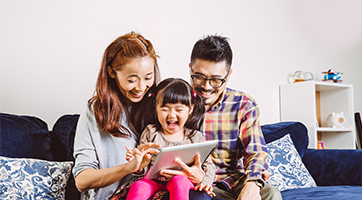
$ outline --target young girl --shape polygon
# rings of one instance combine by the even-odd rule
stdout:
[[[141,136],[140,144],[153,142],[161,144],[161,148],[166,147],[201,142],[205,141],[199,130],[204,118],[205,109],[204,104],[200,96],[195,93],[187,82],[181,79],[170,78],[161,82],[157,87],[154,94],[154,102],[152,106],[144,112],[149,112],[150,120],[153,124],[148,125],[144,130]],[[126,200],[135,200],[133,199],[145,200],[149,198],[158,191],[168,190],[170,194],[170,200],[181,200],[189,198],[189,189],[205,190],[209,195],[214,195],[212,191],[212,184],[215,172],[215,168],[210,157],[205,161],[202,167],[204,171],[204,180],[195,186],[186,176],[179,175],[169,178],[163,177],[157,180],[142,179],[132,184]],[[126,159],[130,161],[134,158],[130,148]]]

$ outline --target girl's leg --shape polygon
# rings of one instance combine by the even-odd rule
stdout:
[[[169,191],[170,195],[170,200],[188,200],[189,198],[189,190],[194,188],[194,186],[189,179],[184,176],[178,175],[179,176],[175,176],[167,183],[166,188]]]
[[[138,181],[137,181],[131,185],[130,189],[127,196],[127,200],[146,200],[152,196],[152,195],[158,191],[163,190],[165,190],[165,186],[152,180],[146,179],[142,179]]]

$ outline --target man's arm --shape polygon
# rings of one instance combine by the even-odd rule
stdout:
[[[246,182],[248,181],[255,180],[260,182],[264,185],[264,181],[262,173],[268,170],[267,157],[268,156],[266,144],[263,136],[259,122],[259,107],[255,103],[250,106],[246,113],[240,113],[241,115],[243,114],[242,121],[240,127],[240,138],[245,148],[243,154],[245,171],[247,175],[246,178]]]

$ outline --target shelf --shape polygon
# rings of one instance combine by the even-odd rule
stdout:
[[[330,114],[335,113],[343,113],[346,120],[353,119],[354,110],[353,93],[353,85],[351,84],[338,83],[314,81],[307,81],[297,83],[282,85],[280,87],[280,117],[281,121],[300,121],[304,123],[308,130],[309,143],[308,148],[317,148],[318,141],[323,141],[325,146],[329,149],[355,149],[356,145],[356,140],[355,129],[350,123],[344,124],[344,128],[334,128],[330,127],[327,121]]]
[[[319,132],[348,132],[353,130],[350,128],[338,128],[324,127],[320,127],[316,129],[318,133]]]

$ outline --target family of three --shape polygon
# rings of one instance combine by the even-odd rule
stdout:
[[[216,199],[246,199],[281,199],[281,195],[277,188],[265,183],[268,177],[267,150],[259,122],[259,108],[253,98],[242,92],[226,88],[227,83],[232,73],[232,51],[226,37],[214,35],[205,37],[196,42],[193,48],[189,65],[190,73],[190,85],[187,81],[177,78],[169,78],[161,81],[156,54],[151,42],[139,34],[132,32],[118,38],[109,45],[104,53],[94,95],[89,101],[78,122],[75,138],[74,150],[75,164],[73,170],[78,190],[82,192],[82,199],[189,199],[193,200]],[[188,166],[180,160],[174,160],[181,165],[182,170],[161,170],[162,179],[150,180],[143,178],[148,168],[159,148],[201,142],[207,140],[218,140],[218,145],[211,155],[203,164],[197,155],[193,166]]]

